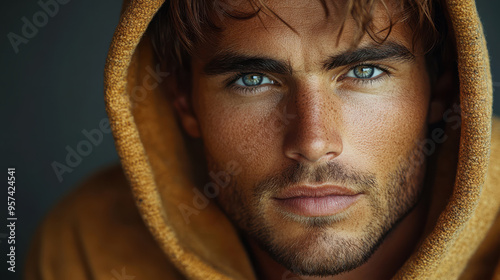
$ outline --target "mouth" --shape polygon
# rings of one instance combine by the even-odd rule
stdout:
[[[331,185],[323,185],[321,186],[303,186],[293,187],[285,190],[273,198],[279,207],[287,211],[301,216],[312,217],[331,216],[342,212],[346,210],[356,202],[363,194],[343,187]]]

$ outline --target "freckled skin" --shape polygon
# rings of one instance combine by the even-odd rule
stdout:
[[[367,83],[345,76],[354,65],[344,66],[327,71],[321,70],[321,63],[327,56],[346,51],[350,46],[355,27],[353,20],[347,20],[338,46],[336,42],[340,20],[339,11],[332,6],[328,19],[318,1],[306,2],[298,1],[269,1],[269,6],[298,31],[297,35],[277,19],[269,16],[262,15],[263,24],[257,17],[246,20],[224,20],[224,30],[216,35],[215,45],[196,49],[197,57],[192,59],[192,105],[194,114],[179,112],[186,130],[194,137],[202,137],[210,169],[223,170],[226,162],[235,161],[242,167],[242,172],[232,178],[230,186],[221,190],[218,203],[239,228],[250,246],[261,279],[279,279],[289,270],[304,275],[302,279],[338,274],[334,279],[388,279],[404,261],[416,242],[425,216],[424,206],[417,202],[421,191],[425,165],[414,163],[414,157],[422,153],[414,143],[425,137],[431,91],[424,56],[416,52],[413,61],[382,60],[369,62],[389,68],[390,75],[385,74]],[[329,163],[349,173],[374,178],[373,186],[352,183],[346,178],[346,187],[364,190],[364,195],[355,205],[339,215],[325,219],[290,218],[273,207],[271,190],[262,182],[299,163],[305,170],[299,177],[306,181],[316,169]],[[225,48],[241,53],[289,61],[293,69],[292,75],[277,75],[262,73],[278,83],[270,85],[260,85],[260,91],[254,94],[244,94],[224,87],[223,81],[232,75],[206,76],[201,69],[216,51]],[[398,42],[411,49],[411,30],[402,24],[396,24],[387,40]],[[377,26],[387,25],[385,10],[379,6],[375,13]],[[364,36],[358,47],[372,43],[370,37]],[[281,118],[284,111],[290,118]],[[381,249],[372,254],[379,244]],[[326,183],[339,184],[340,180]]]

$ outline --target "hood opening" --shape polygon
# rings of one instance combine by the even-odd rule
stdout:
[[[251,263],[234,227],[214,202],[202,194],[197,186],[208,183],[203,181],[207,176],[203,161],[196,158],[198,151],[189,144],[177,121],[174,111],[163,89],[162,83],[168,79],[169,74],[161,71],[148,37],[144,35],[150,21],[164,1],[125,1],[122,15],[111,45],[106,65],[105,79],[106,105],[116,144],[117,150],[143,220],[167,256],[186,277],[198,279],[255,279]],[[447,1],[446,7],[456,43],[459,75],[459,96],[458,113],[452,110],[449,114],[453,121],[446,123],[445,133],[450,138],[433,160],[436,165],[431,203],[425,237],[395,278],[422,278],[440,274],[439,266],[449,261],[449,254],[458,250],[459,242],[464,242],[463,229],[474,225],[474,211],[479,204],[488,166],[491,129],[492,86],[487,52],[481,25],[473,1]],[[456,263],[456,267],[465,266],[467,257],[472,255],[480,240],[476,238],[477,245],[469,250],[460,252],[464,257],[461,263]],[[460,129],[454,128],[457,115],[461,123]]]

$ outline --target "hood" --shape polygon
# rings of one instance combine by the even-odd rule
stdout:
[[[105,99],[116,147],[142,219],[167,257],[183,275],[191,279],[256,279],[251,262],[234,227],[215,203],[204,203],[195,193],[197,163],[190,159],[189,152],[192,148],[186,140],[169,101],[162,92],[161,82],[169,74],[160,71],[150,41],[144,36],[149,23],[164,2],[160,0],[126,0],[123,7],[121,17],[112,41],[105,67]],[[488,55],[482,28],[473,0],[448,0],[445,5],[456,44],[458,64],[461,128],[448,133],[457,137],[439,155],[434,186],[431,204],[425,235],[414,252],[397,274],[395,278],[434,279],[454,279],[461,275],[471,256],[475,254],[497,215],[499,206],[498,192],[487,178],[490,160],[492,124],[492,87]],[[190,222],[186,223],[178,207],[195,204],[202,206],[200,211],[190,216]]]

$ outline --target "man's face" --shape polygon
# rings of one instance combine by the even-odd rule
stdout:
[[[245,235],[259,243],[262,248],[287,268],[302,274],[317,275],[335,274],[353,269],[367,260],[393,225],[412,209],[418,199],[424,174],[421,149],[415,144],[425,136],[430,92],[430,86],[423,55],[410,53],[412,42],[411,31],[402,24],[395,25],[385,43],[378,45],[366,34],[355,48],[349,49],[357,26],[349,17],[337,45],[337,35],[342,22],[341,10],[330,5],[328,18],[319,1],[295,1],[268,1],[269,7],[294,29],[297,33],[274,17],[264,15],[244,20],[223,19],[223,32],[216,33],[216,45],[199,47],[192,61],[192,100],[194,125],[186,129],[194,136],[201,136],[210,170],[223,171],[228,162],[237,162],[242,171],[232,177],[229,185],[221,190],[217,200],[226,213]],[[387,12],[382,6],[375,10],[375,26],[381,29],[388,25]]]

